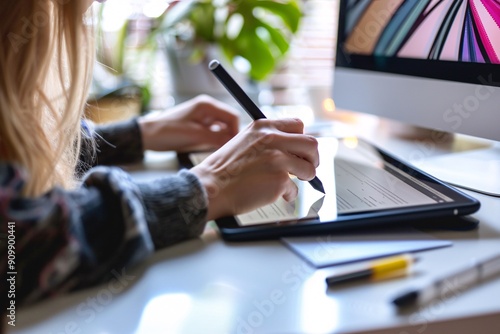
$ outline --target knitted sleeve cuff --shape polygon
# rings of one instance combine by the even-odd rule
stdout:
[[[137,162],[142,160],[144,156],[142,139],[137,119],[133,119],[106,125],[96,126],[94,136],[96,147],[95,157],[93,165],[112,165],[132,163]]]
[[[206,222],[207,206],[207,196],[204,188],[196,176],[187,170],[182,170],[176,175],[159,179],[153,182],[139,184],[139,188],[142,194],[146,209],[147,220],[152,238],[156,248],[161,248],[186,239],[199,236],[203,231]]]

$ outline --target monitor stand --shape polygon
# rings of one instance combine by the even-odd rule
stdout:
[[[419,168],[437,178],[452,185],[465,189],[492,196],[500,197],[500,143],[496,142],[487,148],[477,149],[461,152],[457,152],[421,159],[412,163]]]

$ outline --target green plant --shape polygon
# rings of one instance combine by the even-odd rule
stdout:
[[[110,33],[105,32],[103,28],[104,16],[104,11],[106,4],[102,4],[97,15],[96,33],[97,47],[97,61],[100,66],[101,70],[97,76],[95,72],[93,82],[98,96],[113,94],[121,95],[124,88],[136,88],[131,91],[138,90],[142,103],[142,111],[147,111],[151,97],[151,87],[154,70],[151,68],[146,71],[139,71],[145,75],[139,76],[136,75],[138,71],[130,64],[147,64],[153,68],[154,58],[157,47],[155,36],[158,29],[152,29],[141,44],[130,47],[129,39],[131,34],[133,20],[124,18],[119,29]],[[107,76],[102,73],[107,71]],[[124,89],[128,92],[132,89]],[[115,78],[110,80],[109,77]]]
[[[154,62],[161,40],[166,40],[166,36],[180,44],[191,47],[190,61],[196,62],[203,59],[208,46],[214,46],[219,49],[230,65],[234,65],[237,60],[246,60],[248,70],[245,74],[254,81],[262,81],[275,71],[279,63],[289,50],[291,38],[297,32],[302,15],[298,0],[184,0],[172,2],[166,11],[156,18],[148,18],[149,29],[141,44],[131,48],[127,45],[129,36],[132,29],[130,20],[124,21],[121,29],[117,32],[111,44],[106,39],[101,28],[104,4],[99,12],[97,29],[98,37],[98,61],[122,82],[133,83],[140,87],[143,101],[143,109],[147,108],[151,94],[152,81],[156,73]],[[126,73],[133,72],[126,66],[131,64],[147,64],[148,69],[141,71],[147,75],[139,80]],[[133,61],[129,60],[133,53]]]
[[[174,34],[175,38],[194,47],[192,59],[200,59],[203,54],[207,44],[212,44],[219,48],[232,65],[237,58],[245,59],[249,65],[248,76],[252,79],[259,81],[264,79],[274,71],[277,65],[289,49],[292,36],[297,32],[302,14],[298,0],[186,0],[174,2],[160,18],[159,32],[163,33]]]

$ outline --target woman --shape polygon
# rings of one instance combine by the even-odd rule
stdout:
[[[0,269],[3,283],[7,272],[15,271],[15,297],[6,301],[19,306],[97,283],[109,277],[113,270],[120,270],[145,258],[155,250],[201,234],[206,222],[215,218],[242,213],[274,201],[281,196],[287,200],[293,199],[298,191],[289,177],[289,172],[304,180],[312,179],[319,162],[316,139],[303,134],[303,124],[298,120],[258,120],[237,135],[237,116],[227,106],[206,96],[199,97],[163,113],[140,118],[102,128],[93,128],[81,119],[93,64],[91,38],[81,18],[92,1],[84,0],[18,0],[0,2],[0,34],[2,38],[0,53],[0,232],[8,236],[8,242],[2,242]],[[119,168],[92,165],[130,162],[140,160],[144,150],[186,150],[220,148],[197,167],[148,183],[137,183]],[[12,287],[2,284],[1,296],[6,296]]]

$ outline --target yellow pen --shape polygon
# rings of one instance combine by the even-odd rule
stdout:
[[[393,256],[374,261],[367,266],[366,268],[333,275],[326,278],[326,282],[329,286],[353,281],[361,279],[369,279],[376,280],[385,279],[398,276],[406,275],[411,265],[417,261],[417,258],[409,254],[403,254],[401,255]]]

